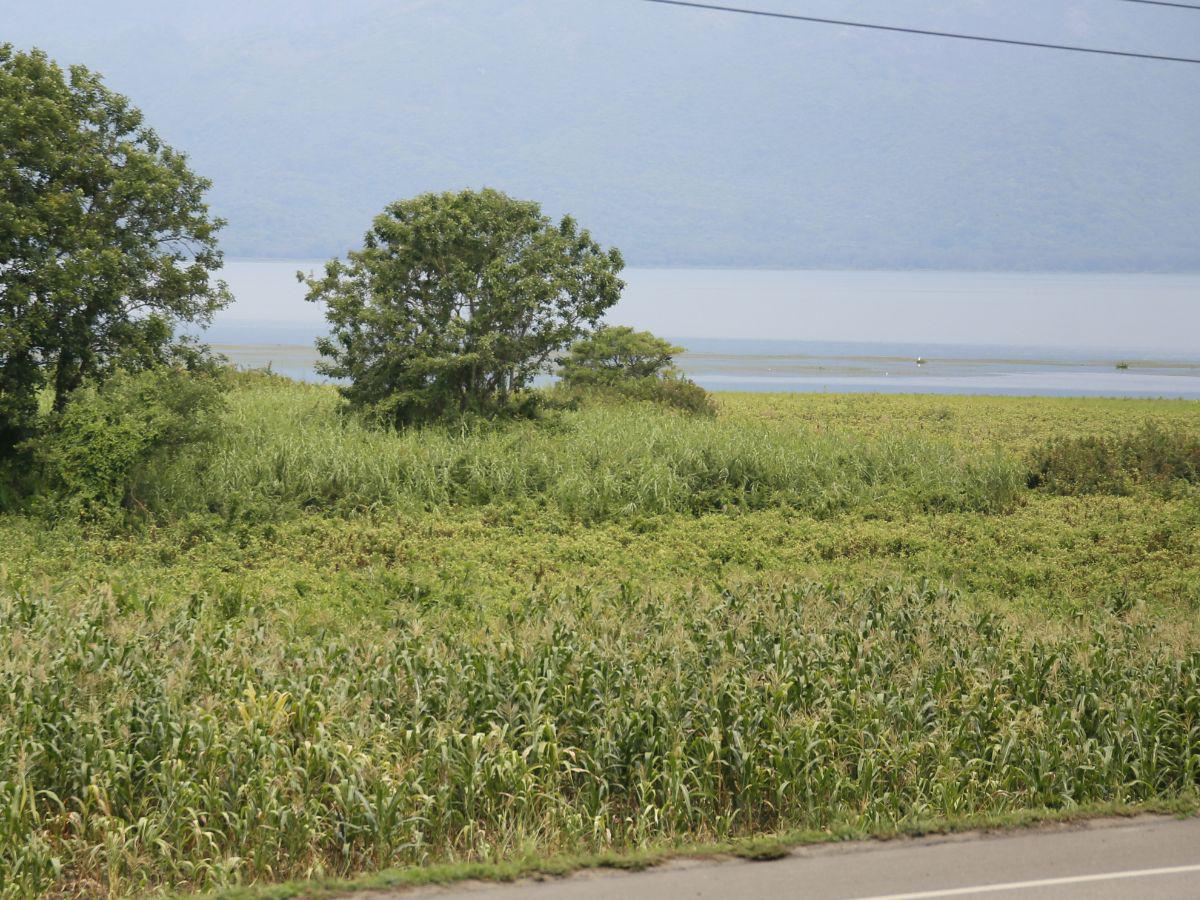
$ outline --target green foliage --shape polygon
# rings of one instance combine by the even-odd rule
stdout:
[[[575,342],[560,364],[560,385],[552,394],[560,398],[633,400],[648,401],[693,414],[713,415],[716,407],[709,393],[672,367],[673,356],[684,350],[648,332],[639,332],[625,326],[604,326]]]
[[[647,331],[638,331],[626,326],[603,326],[572,344],[566,357],[561,361],[560,374],[562,381],[569,386],[611,385],[634,379],[647,379],[672,374],[673,356],[683,352],[683,348],[677,347]]]
[[[97,75],[78,65],[65,72],[40,51],[22,52],[0,44],[0,221],[0,457],[8,455],[35,431],[38,394],[48,386],[58,411],[85,381],[101,379],[120,367],[138,368],[161,363],[168,357],[176,323],[204,323],[230,298],[223,283],[209,280],[222,263],[215,236],[222,222],[209,216],[203,197],[210,184],[187,169],[186,158],[161,142],[126,98],[107,89]]]
[[[60,510],[71,509],[87,515],[110,515],[121,509],[144,508],[145,486],[186,447],[200,453],[217,432],[219,410],[223,402],[223,383],[213,372],[194,373],[181,368],[161,367],[136,373],[118,373],[98,388],[88,387],[74,393],[64,408],[50,417],[49,426],[31,447],[38,474]],[[201,458],[193,460],[193,465],[202,465]]]
[[[1150,421],[1137,430],[1113,435],[1099,434],[1076,436],[1048,442],[1033,453],[1028,483],[1030,487],[1067,495],[1103,493],[1123,495],[1131,493],[1140,486],[1148,486],[1161,491],[1169,491],[1200,483],[1200,430],[1195,428],[1169,427]]]
[[[881,829],[987,814],[1194,797],[1200,780],[1200,654],[1165,651],[1149,630],[1120,623],[1034,635],[994,614],[972,612],[955,593],[922,585],[875,585],[851,592],[802,583],[757,590],[727,584],[664,596],[630,590],[535,594],[508,610],[456,625],[399,601],[391,608],[395,623],[375,636],[335,631],[307,640],[280,630],[268,606],[242,603],[233,613],[208,592],[164,609],[141,594],[109,590],[55,592],[6,579],[0,588],[0,805],[0,893],[15,898],[44,893],[134,895],[160,888],[195,888],[453,861],[492,861],[535,852],[619,850],[678,840],[717,840],[794,829]]]
[[[436,419],[450,413],[492,413],[530,383],[552,358],[617,301],[624,283],[617,277],[624,263],[616,249],[605,251],[568,216],[555,226],[533,202],[518,201],[491,189],[424,195],[390,204],[365,236],[363,249],[327,264],[324,276],[307,280],[309,301],[325,303],[332,334],[317,343],[321,354],[330,360],[319,367],[325,374],[350,381],[340,390],[353,405],[371,411],[379,420],[399,425]]]
[[[717,410],[716,404],[711,394],[693,381],[683,376],[670,376],[636,383],[634,396],[643,396],[640,392],[645,391],[644,398],[692,414],[710,416],[715,415]]]

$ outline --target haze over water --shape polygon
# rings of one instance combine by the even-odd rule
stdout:
[[[906,271],[784,271],[717,269],[629,269],[625,296],[606,319],[668,336],[689,350],[678,359],[681,369],[712,390],[910,392],[1175,397],[1200,399],[1200,274],[1051,274]],[[314,378],[312,340],[325,331],[322,310],[305,302],[294,272],[319,269],[319,262],[238,260],[228,263],[224,274],[238,301],[219,316],[206,338],[239,365],[271,367],[293,377]]]

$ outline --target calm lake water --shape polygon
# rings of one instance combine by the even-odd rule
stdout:
[[[677,362],[695,380],[711,390],[796,392],[805,391],[1155,397],[1200,399],[1200,275],[1023,274],[934,272],[847,272],[632,269],[624,274],[629,287],[608,320],[654,331],[687,348]],[[305,302],[294,272],[318,268],[315,262],[233,261],[224,272],[238,302],[220,316],[205,338],[241,366],[266,366],[293,377],[315,380],[313,341],[324,329],[321,309]]]

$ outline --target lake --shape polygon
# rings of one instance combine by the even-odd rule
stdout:
[[[687,348],[677,361],[682,370],[708,389],[747,391],[805,391],[1155,397],[1200,399],[1200,274],[1073,274],[627,269],[627,290],[608,320],[654,331]],[[313,341],[324,329],[321,309],[305,302],[294,272],[315,270],[321,264],[307,261],[231,261],[223,272],[238,301],[220,315],[205,338],[239,366],[266,366],[296,378],[315,379]]]

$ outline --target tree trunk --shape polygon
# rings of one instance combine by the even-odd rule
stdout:
[[[0,460],[12,455],[18,445],[32,435],[37,414],[37,367],[31,355],[25,352],[18,352],[10,355],[0,367]]]
[[[72,393],[80,386],[82,379],[82,370],[81,363],[73,354],[60,353],[56,364],[54,386],[55,394],[53,408],[55,412],[61,412],[64,408]]]

